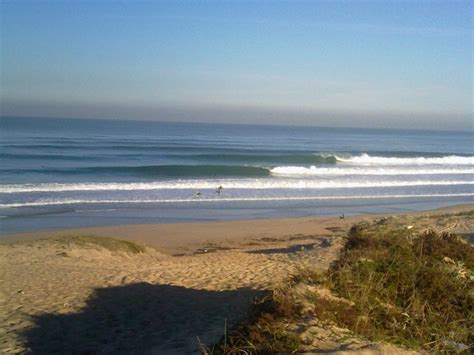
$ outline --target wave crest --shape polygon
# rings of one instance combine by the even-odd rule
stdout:
[[[428,169],[390,168],[384,168],[370,167],[364,168],[356,167],[358,168],[346,167],[342,168],[338,167],[332,168],[312,166],[308,167],[300,166],[279,166],[270,170],[271,175],[292,176],[325,176],[323,175],[334,176],[361,175],[385,175],[389,176],[404,175],[433,175],[474,174],[474,168],[455,169],[446,169],[440,168],[436,169]]]
[[[353,163],[367,165],[470,165],[474,165],[474,156],[462,156],[452,155],[440,157],[394,157],[372,156],[365,153],[358,156],[347,157],[342,157],[336,156],[337,160],[344,163]]]

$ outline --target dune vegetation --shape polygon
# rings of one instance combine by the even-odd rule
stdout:
[[[474,343],[474,247],[462,237],[451,233],[438,233],[430,230],[420,231],[410,226],[395,224],[386,218],[372,224],[363,222],[353,226],[338,260],[324,273],[319,273],[309,268],[301,269],[282,287],[271,292],[256,303],[248,323],[229,332],[221,342],[212,349],[213,353],[284,352],[308,351],[307,342],[303,335],[311,320],[317,319],[323,325],[337,329],[348,329],[352,336],[380,343],[391,343],[403,348],[441,353],[471,353]]]
[[[144,247],[133,242],[106,237],[102,237],[91,235],[65,235],[63,236],[51,237],[46,240],[68,246],[103,248],[111,252],[118,252],[132,255],[145,252],[145,248]]]

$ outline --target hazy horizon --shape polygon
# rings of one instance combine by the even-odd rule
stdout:
[[[150,117],[125,117],[113,115],[109,117],[105,116],[96,117],[88,116],[79,117],[71,115],[70,116],[52,115],[47,116],[25,115],[0,115],[0,120],[5,119],[26,119],[37,120],[48,119],[59,120],[90,121],[130,122],[145,123],[149,122],[160,123],[170,123],[214,125],[270,126],[293,127],[305,128],[344,129],[389,130],[398,131],[454,132],[467,132],[464,128],[458,129],[454,127],[436,127],[432,128],[428,127],[412,125],[409,127],[398,127],[370,125],[365,125],[335,124],[330,125],[319,122],[285,122],[271,121],[256,122],[250,118],[233,121],[213,121],[209,120],[209,115],[197,115],[195,111],[189,114],[187,120],[184,115],[180,118],[181,115],[171,116],[169,114]],[[241,118],[246,116],[241,116],[240,111],[234,114]],[[275,113],[267,112],[268,115],[275,116]],[[467,131],[473,131],[474,127],[469,127]],[[280,116],[287,114],[279,112]]]
[[[1,116],[144,120],[183,122],[267,124],[309,126],[447,130],[473,130],[472,59],[472,5],[470,1],[442,2],[376,2],[372,1],[340,2],[316,1],[282,2],[149,2],[2,1]]]

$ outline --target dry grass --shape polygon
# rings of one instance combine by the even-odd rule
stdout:
[[[353,303],[329,301],[318,298],[316,310],[318,317],[332,321],[372,340],[389,342],[413,348],[422,348],[435,352],[456,352],[467,351],[473,347],[474,339],[474,248],[460,237],[447,233],[440,234],[430,231],[416,235],[405,228],[393,229],[385,227],[383,222],[375,225],[359,224],[351,229],[346,247],[339,260],[318,282],[328,288],[335,294]]]
[[[251,354],[260,353],[264,354],[273,353],[296,353],[300,345],[300,341],[294,330],[286,320],[293,318],[301,313],[301,309],[289,291],[292,285],[287,286],[264,294],[254,300],[254,304],[249,311],[249,318],[247,323],[236,328],[226,331],[225,335],[218,344],[211,349],[203,349],[203,354]]]

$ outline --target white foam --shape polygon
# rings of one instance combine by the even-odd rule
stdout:
[[[470,165],[474,165],[474,156],[459,156],[453,155],[441,157],[389,157],[371,156],[365,153],[359,156],[355,156],[348,158],[336,156],[337,160],[341,162],[362,164],[365,165]]]
[[[397,168],[383,168],[371,167],[363,168],[331,167],[331,168],[311,166],[312,167],[292,166],[279,166],[270,170],[271,174],[275,175],[292,176],[317,176],[328,175],[332,176],[353,175],[378,175],[376,176],[385,175],[442,175],[465,174],[474,174],[474,169],[421,169],[413,168],[408,170],[405,166],[403,169]]]
[[[14,193],[37,192],[61,192],[84,191],[132,191],[155,190],[174,190],[178,189],[187,190],[197,190],[214,189],[218,186],[222,185],[224,189],[320,189],[353,188],[392,187],[417,186],[442,186],[465,185],[473,185],[474,181],[460,180],[445,180],[441,181],[431,180],[403,181],[372,181],[368,180],[358,181],[349,180],[343,181],[291,179],[278,179],[273,179],[205,180],[187,180],[152,182],[128,183],[81,183],[61,184],[57,183],[51,184],[22,184],[0,185],[0,193],[10,194]]]
[[[406,198],[425,198],[448,197],[467,197],[474,196],[474,193],[460,193],[458,194],[410,194],[388,195],[366,195],[344,196],[313,196],[277,197],[247,197],[243,198],[239,197],[231,198],[212,198],[160,199],[138,200],[98,200],[76,199],[52,200],[40,200],[31,202],[4,204],[0,204],[0,208],[36,207],[39,206],[76,204],[107,204],[111,203],[116,204],[158,203],[192,203],[225,202],[242,202],[287,201],[329,200],[365,199]]]

